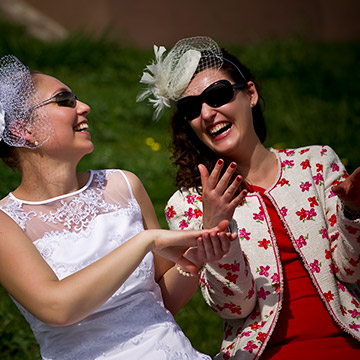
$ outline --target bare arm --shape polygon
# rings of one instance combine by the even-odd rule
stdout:
[[[122,284],[135,269],[148,251],[154,251],[171,261],[182,263],[185,267],[188,262],[183,256],[184,251],[190,246],[196,246],[198,237],[204,232],[198,231],[187,232],[162,230],[148,230],[138,234],[110,253],[87,267],[61,280],[57,278],[53,271],[43,259],[31,241],[14,221],[0,210],[0,282],[9,293],[24,307],[40,320],[50,325],[68,325],[79,321],[91,313],[105,302]]]
[[[186,277],[180,274],[177,270],[174,262],[170,262],[155,253],[156,280],[159,284],[161,288],[165,306],[174,314],[182,308],[190,299],[198,288],[199,282],[198,270],[202,267],[203,263],[220,259],[230,249],[230,241],[233,240],[231,234],[225,233],[228,222],[224,222],[221,226],[206,233],[203,238],[197,240],[197,247],[186,251],[185,256],[194,266],[185,263],[181,264],[186,269],[193,273],[193,277]],[[160,227],[150,199],[146,191],[139,180],[134,174],[126,173],[131,183],[135,196],[141,207],[142,211],[144,224],[147,229]]]

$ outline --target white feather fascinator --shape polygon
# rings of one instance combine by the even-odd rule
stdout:
[[[153,118],[158,119],[162,110],[166,107],[170,107],[172,102],[179,100],[189,84],[195,73],[211,67],[218,69],[222,66],[222,53],[215,41],[208,37],[199,36],[199,37],[186,38],[178,41],[168,54],[165,56],[166,49],[162,46],[158,47],[154,45],[155,60],[151,64],[146,66],[142,76],[140,82],[149,86],[136,97],[138,102],[148,98],[150,103],[152,103],[155,110]],[[205,57],[210,61],[203,61]],[[201,59],[201,69],[199,67]]]
[[[40,146],[45,142],[53,135],[54,131],[44,106],[40,107],[35,110],[31,110],[33,105],[40,101],[38,93],[34,83],[29,69],[18,59],[12,55],[5,55],[0,60],[0,140],[11,146],[17,147],[36,148]],[[26,134],[31,133],[34,141],[30,141],[26,140]]]

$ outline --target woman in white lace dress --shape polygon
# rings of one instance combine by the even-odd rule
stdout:
[[[29,323],[39,344],[43,359],[192,359],[211,359],[196,351],[176,323],[172,315],[186,303],[198,286],[198,271],[204,261],[219,259],[227,252],[234,237],[226,231],[228,221],[222,222],[211,230],[185,232],[161,230],[149,198],[140,181],[134,174],[119,170],[89,171],[77,174],[76,168],[80,158],[94,150],[86,118],[91,108],[77,99],[68,87],[53,77],[39,73],[32,73],[14,56],[5,56],[0,61],[0,152],[4,162],[22,173],[22,184],[0,201],[0,282],[9,293]]]

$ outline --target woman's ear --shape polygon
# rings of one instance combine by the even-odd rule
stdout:
[[[251,80],[250,82],[249,80],[247,89],[247,93],[249,97],[249,99],[250,107],[254,107],[257,103],[259,98],[257,90],[255,85]]]
[[[32,144],[34,144],[36,141],[30,129],[29,128],[24,126],[24,121],[22,120],[14,120],[9,124],[9,128],[12,134],[13,134],[17,137],[25,140]]]

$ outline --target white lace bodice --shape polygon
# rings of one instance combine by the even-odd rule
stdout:
[[[153,253],[148,253],[133,273],[106,303],[89,316],[78,323],[64,327],[55,327],[47,325],[37,319],[19,304],[15,302],[29,323],[39,344],[43,359],[69,360],[104,359],[180,359],[211,359],[195,351],[170,314],[163,305],[160,289],[154,278]],[[89,180],[83,188],[73,193],[40,202],[28,202],[17,199],[11,193],[0,201],[0,209],[14,219],[32,241],[42,256],[60,280],[76,272],[102,257],[144,229],[140,208],[133,194],[128,180],[123,172],[118,170],[91,171]]]

